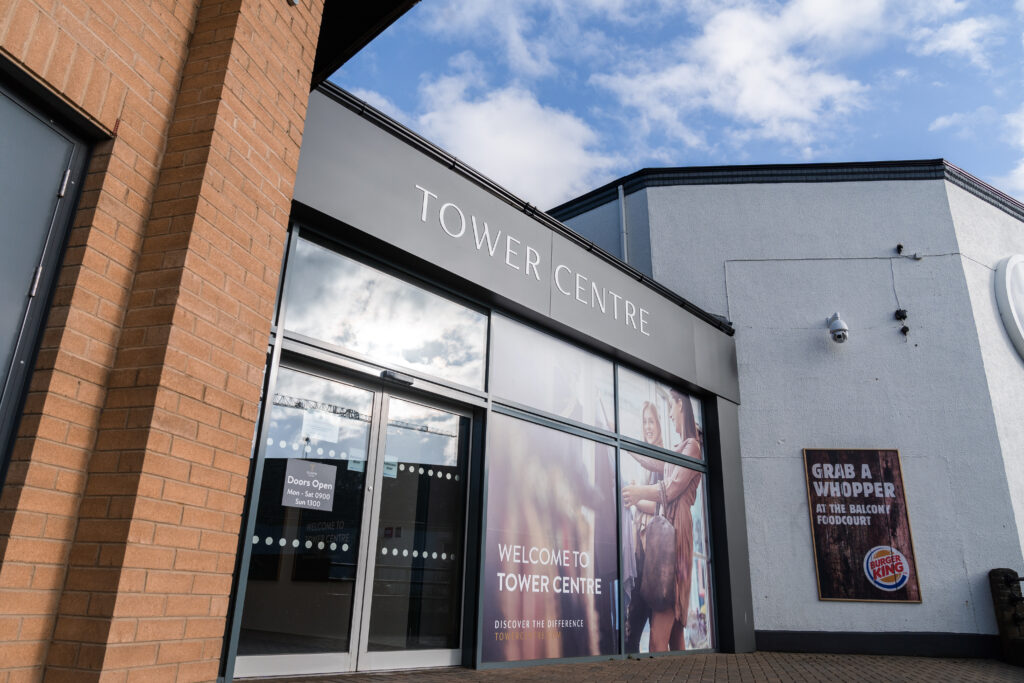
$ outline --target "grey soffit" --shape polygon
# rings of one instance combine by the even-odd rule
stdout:
[[[420,0],[380,0],[356,2],[342,2],[338,0],[328,0],[324,6],[314,63],[311,87],[315,88],[354,55]]]
[[[947,180],[1018,219],[1024,221],[1024,204],[1016,200],[943,159],[924,160],[801,164],[659,168],[641,169],[550,210],[550,214],[560,220],[565,221],[616,199],[619,184],[627,194],[651,187],[686,185],[704,185],[770,183],[825,183],[863,181]]]
[[[344,90],[329,82],[318,85],[318,91],[404,142],[421,153],[447,167],[532,219],[581,247],[595,256],[708,324],[730,336],[736,333],[730,322],[700,308],[579,235],[548,214],[517,197],[447,152],[426,140],[373,107]]]

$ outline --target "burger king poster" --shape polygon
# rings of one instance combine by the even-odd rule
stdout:
[[[921,598],[898,450],[832,449],[804,449],[804,462],[819,595],[820,600],[878,601],[920,603]]]

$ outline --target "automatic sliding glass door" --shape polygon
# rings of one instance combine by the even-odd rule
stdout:
[[[466,488],[471,432],[469,415],[390,395],[382,387],[360,386],[281,366],[260,443],[263,455],[258,495],[237,647],[235,676],[296,674],[457,664],[460,657],[462,578]]]
[[[460,654],[461,608],[466,467],[469,457],[470,417],[388,396],[386,430],[382,444],[372,537],[376,540],[372,571],[365,597],[368,614],[361,639],[360,668],[396,668],[400,666],[434,666],[458,664]]]

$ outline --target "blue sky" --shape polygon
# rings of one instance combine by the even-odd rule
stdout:
[[[331,80],[379,108],[529,202],[547,209],[611,180],[645,167],[944,158],[1019,199],[1024,191],[1024,0],[789,0],[423,0],[334,75]]]

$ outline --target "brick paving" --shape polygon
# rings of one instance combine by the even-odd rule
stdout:
[[[521,681],[558,681],[562,683],[658,683],[674,681],[745,683],[752,682],[793,683],[865,681],[873,683],[896,682],[1024,683],[1024,668],[986,659],[943,659],[939,658],[757,652],[743,655],[724,654],[690,655],[484,670],[457,668],[378,673],[245,679],[249,683],[260,681],[279,683],[414,683]]]

